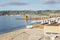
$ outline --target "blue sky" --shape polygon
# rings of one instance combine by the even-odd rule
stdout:
[[[53,1],[51,0],[52,1],[48,0],[0,0],[0,11],[3,10],[60,10],[60,1],[58,0]],[[24,4],[25,3],[27,4]]]

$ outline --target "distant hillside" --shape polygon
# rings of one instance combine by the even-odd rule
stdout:
[[[54,14],[60,14],[60,10],[44,10],[34,11],[28,10],[25,10],[21,11],[0,11],[0,15],[24,15],[28,14],[29,16],[29,14],[36,15],[48,15],[53,13]]]

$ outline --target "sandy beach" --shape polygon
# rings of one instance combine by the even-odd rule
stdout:
[[[36,28],[32,29],[21,29],[7,33],[0,35],[0,40],[37,40],[41,39],[42,40],[44,36],[44,32],[43,29],[39,29]]]
[[[34,24],[32,28],[19,29],[6,33],[2,34],[0,34],[0,40],[51,40],[49,36],[45,35],[44,36],[45,28],[48,26],[45,27],[44,25],[36,24],[35,26]],[[60,40],[60,37],[58,36],[53,40]],[[52,26],[51,30],[52,29],[53,31],[53,28],[56,28]],[[59,28],[58,27],[58,29],[59,29]],[[48,30],[49,30],[49,29],[48,28]],[[58,31],[57,30],[57,32],[58,32]],[[60,31],[59,30],[59,32],[60,32]]]

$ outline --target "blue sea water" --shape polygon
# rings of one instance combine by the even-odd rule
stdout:
[[[0,16],[0,34],[3,33],[10,31],[14,29],[22,28],[26,28],[27,23],[26,20],[18,20],[15,18],[22,18],[22,16]]]
[[[41,22],[36,23],[38,22],[32,23],[30,22],[35,21],[37,20],[19,20],[15,18],[23,18],[23,16],[0,16],[0,34],[1,34],[12,31],[16,29],[22,29],[26,28],[27,25],[39,24]]]

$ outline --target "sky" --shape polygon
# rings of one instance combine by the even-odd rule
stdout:
[[[60,1],[58,0],[0,0],[0,11],[5,10],[60,10]]]

